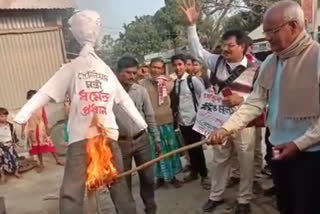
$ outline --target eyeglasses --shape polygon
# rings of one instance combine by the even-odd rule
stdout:
[[[229,49],[229,50],[234,48],[235,47],[239,45],[233,44],[221,44],[221,48],[224,49]]]
[[[285,26],[291,22],[295,22],[292,20],[287,22],[286,22],[280,25],[279,26],[269,30],[263,32],[263,33],[265,36],[269,35],[273,35],[277,33]]]

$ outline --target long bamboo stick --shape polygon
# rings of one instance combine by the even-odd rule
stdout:
[[[135,172],[142,170],[166,158],[178,153],[181,153],[188,150],[192,149],[196,147],[201,146],[206,143],[207,143],[207,140],[203,140],[196,143],[185,146],[178,149],[165,154],[158,157],[139,166],[135,168],[128,171],[122,173],[117,176],[117,179],[130,175]]]

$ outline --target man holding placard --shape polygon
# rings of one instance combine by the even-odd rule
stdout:
[[[196,30],[196,24],[200,14],[196,6],[195,1],[184,1],[182,8],[189,24],[188,31],[188,36],[189,44],[192,55],[206,65],[211,70],[208,74],[213,86],[211,90],[208,94],[204,94],[209,101],[207,105],[200,105],[200,110],[204,108],[211,108],[212,112],[209,116],[213,117],[207,122],[219,129],[226,120],[243,102],[249,94],[252,87],[253,78],[257,67],[251,64],[245,56],[246,50],[246,35],[242,32],[237,30],[225,32],[222,38],[222,55],[211,54],[202,47]],[[238,214],[245,214],[250,213],[250,202],[252,198],[253,173],[254,153],[255,143],[254,136],[255,128],[245,128],[244,130],[233,136],[231,140],[220,146],[213,147],[213,172],[210,197],[203,207],[203,212],[211,212],[219,205],[223,203],[222,197],[227,185],[231,166],[231,157],[235,149],[236,150],[240,167],[240,185],[239,189],[238,202],[235,213]]]

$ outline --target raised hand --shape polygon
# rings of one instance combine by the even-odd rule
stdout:
[[[191,25],[195,25],[197,22],[199,18],[200,14],[196,7],[196,3],[195,0],[181,0],[181,4],[180,7],[184,13],[187,20],[190,26]]]

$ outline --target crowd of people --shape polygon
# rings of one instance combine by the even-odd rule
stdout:
[[[212,212],[224,202],[224,193],[227,187],[240,183],[234,214],[251,214],[250,204],[254,193],[262,193],[261,180],[262,174],[272,176],[275,186],[264,192],[269,195],[276,194],[278,207],[281,214],[317,214],[317,200],[320,194],[320,171],[316,164],[320,159],[319,148],[319,114],[318,53],[319,45],[306,33],[303,11],[297,3],[290,1],[282,1],[275,4],[266,12],[263,22],[264,33],[271,46],[273,53],[266,59],[257,59],[252,52],[252,40],[241,30],[226,31],[221,38],[220,52],[210,53],[202,47],[197,32],[196,25],[200,15],[194,1],[184,1],[181,7],[188,23],[189,54],[178,53],[172,57],[170,63],[172,72],[166,70],[166,62],[160,58],[153,58],[150,63],[140,66],[136,59],[127,55],[120,59],[114,72],[95,54],[93,47],[99,34],[99,15],[92,11],[83,11],[76,14],[70,19],[71,30],[83,48],[79,57],[59,70],[39,91],[29,91],[27,97],[29,101],[15,117],[15,122],[28,127],[27,141],[30,145],[30,154],[39,156],[39,173],[44,169],[42,154],[51,152],[57,164],[61,164],[57,157],[47,129],[47,118],[43,106],[52,99],[58,102],[64,102],[69,113],[66,131],[66,140],[69,144],[63,182],[60,193],[60,214],[82,213],[85,191],[86,165],[85,144],[87,140],[100,134],[96,127],[91,125],[94,117],[98,114],[98,123],[104,127],[110,140],[116,166],[119,172],[131,170],[133,159],[138,166],[185,145],[190,145],[208,137],[208,142],[212,144],[213,160],[207,160],[202,146],[194,148],[183,154],[177,154],[162,160],[153,166],[138,172],[140,183],[140,194],[145,206],[145,214],[155,214],[157,210],[155,190],[165,187],[180,188],[186,183],[199,180],[202,189],[211,191],[207,201],[203,203],[202,210],[206,212]],[[207,137],[194,130],[202,94],[208,90],[213,90],[216,95],[223,97],[223,105],[236,111],[227,122],[217,131]],[[0,175],[3,180],[6,173],[13,173],[16,177],[20,177],[18,155],[14,148],[18,141],[12,124],[7,121],[8,111],[4,108],[0,108]],[[136,214],[136,208],[132,193],[132,181],[130,175],[124,179],[120,179],[110,187],[111,196],[118,214]],[[266,128],[265,141],[267,150],[262,152],[262,128]],[[105,93],[107,99],[101,98],[91,99],[90,93]],[[181,181],[177,176],[181,172],[189,172]],[[267,165],[263,168],[263,156],[264,152]],[[181,159],[184,155],[187,165],[183,166]],[[207,162],[212,162],[209,170]],[[88,107],[94,105],[95,109]]]

